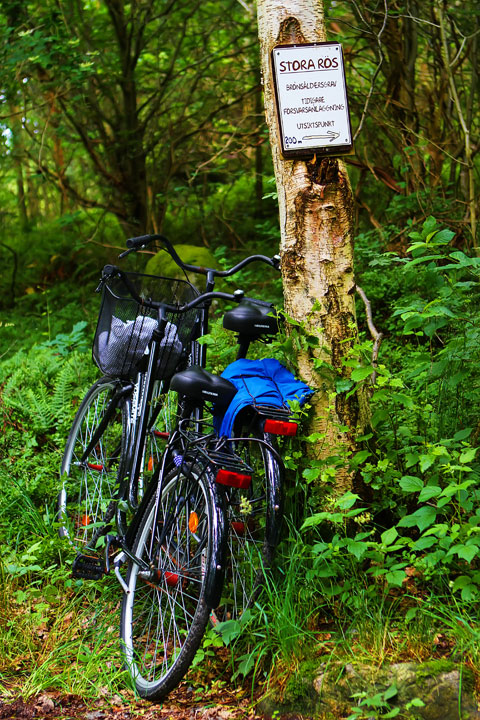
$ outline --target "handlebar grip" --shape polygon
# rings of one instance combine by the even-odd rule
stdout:
[[[142,236],[133,237],[126,240],[126,245],[128,248],[135,249],[148,244],[155,239],[155,235],[144,235]]]
[[[136,250],[146,246],[154,241],[159,242],[178,266],[184,270],[192,269],[193,266],[190,266],[186,264],[181,260],[169,239],[163,235],[159,234],[153,234],[151,235],[144,235],[127,239],[126,244],[129,250]]]

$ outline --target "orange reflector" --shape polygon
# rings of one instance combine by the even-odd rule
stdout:
[[[148,460],[147,468],[149,472],[153,471],[154,464],[153,457],[154,456],[150,456]]]
[[[198,528],[199,524],[199,520],[198,516],[196,512],[191,512],[189,518],[188,524],[190,532],[195,533]]]
[[[237,534],[241,535],[245,534],[246,526],[244,522],[238,521],[232,521],[231,523],[231,527]]]
[[[245,489],[249,487],[251,482],[251,477],[252,476],[223,469],[219,469],[217,473],[216,480],[219,483],[227,486],[241,489]]]
[[[89,525],[90,523],[90,519],[88,515],[86,514],[82,516],[81,521],[81,525],[85,527]]]
[[[168,586],[173,587],[177,585],[179,580],[179,575],[176,573],[169,572],[165,572],[164,575],[166,582]]]
[[[104,466],[100,464],[87,463],[88,468],[93,469],[91,470],[102,471],[104,468]]]
[[[154,430],[154,436],[159,438],[168,439],[169,437],[169,432]]]
[[[265,422],[264,428],[265,432],[278,435],[291,436],[296,435],[298,424],[293,422],[282,421],[269,418]]]

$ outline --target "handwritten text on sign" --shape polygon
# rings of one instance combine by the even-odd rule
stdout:
[[[305,151],[316,151],[322,154],[334,155],[349,152],[352,146],[352,140],[341,45],[337,43],[317,43],[304,45],[276,46],[272,53],[277,104],[282,145],[282,151],[287,154],[305,153]]]

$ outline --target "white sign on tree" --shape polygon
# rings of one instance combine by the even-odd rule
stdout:
[[[315,152],[320,155],[340,155],[350,152],[353,147],[341,44],[328,42],[309,44],[276,46],[272,52],[272,60],[282,152],[286,155],[303,155]]]

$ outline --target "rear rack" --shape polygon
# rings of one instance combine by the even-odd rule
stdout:
[[[260,415],[264,417],[290,422],[291,421],[292,413],[289,409],[272,406],[260,405],[252,405],[253,409]]]

